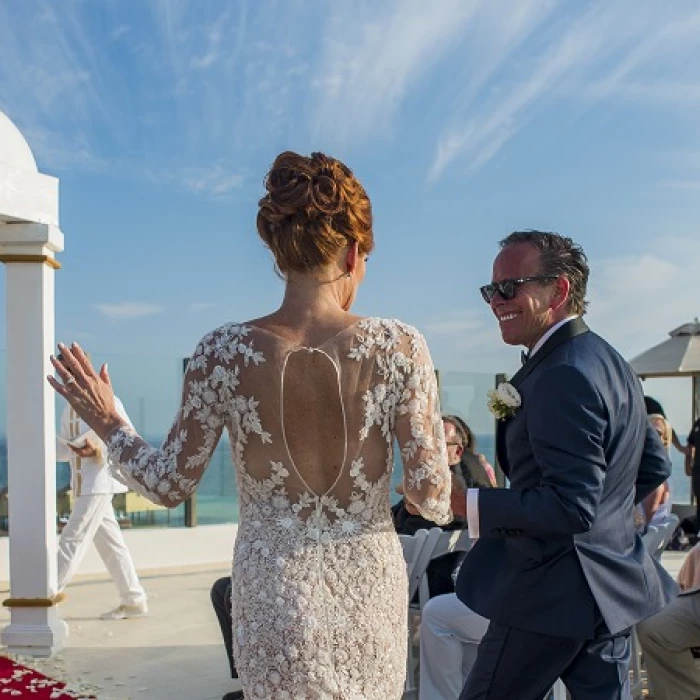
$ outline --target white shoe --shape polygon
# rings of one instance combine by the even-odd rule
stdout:
[[[113,610],[106,613],[100,616],[100,619],[109,620],[118,620],[130,618],[137,618],[146,616],[148,613],[148,608],[146,602],[142,602],[134,604],[123,604]]]

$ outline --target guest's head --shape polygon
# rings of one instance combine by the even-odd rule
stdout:
[[[455,465],[460,463],[462,456],[466,450],[473,451],[475,446],[475,441],[473,433],[464,420],[455,415],[444,415],[442,419],[444,428],[448,454],[448,465]]]
[[[498,319],[504,342],[513,345],[522,345],[532,348],[547,330],[557,323],[572,315],[583,315],[586,310],[586,292],[589,270],[586,257],[581,247],[571,239],[555,233],[535,231],[513,232],[500,242],[501,249],[493,264],[492,283],[481,288],[482,295]]]
[[[339,161],[321,153],[312,153],[309,158],[292,152],[284,152],[277,157],[265,180],[266,195],[260,200],[257,221],[257,229],[263,241],[273,254],[278,272],[289,281],[305,277],[312,277],[322,281],[342,284],[349,305],[354,299],[357,287],[364,277],[366,257],[374,247],[371,203],[364,189],[351,170]]]
[[[649,416],[653,414],[659,414],[665,418],[666,414],[660,402],[652,397],[645,395],[644,398],[646,412]]]
[[[648,415],[648,419],[653,427],[659,435],[666,449],[670,449],[672,442],[672,430],[670,422],[661,414],[657,413]]]

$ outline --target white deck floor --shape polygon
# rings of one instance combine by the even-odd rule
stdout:
[[[149,595],[150,614],[147,618],[121,621],[100,621],[98,616],[117,604],[114,585],[108,580],[73,583],[67,590],[68,598],[61,606],[61,614],[71,627],[67,647],[55,659],[40,662],[48,675],[69,679],[73,684],[88,683],[97,687],[96,695],[101,700],[220,700],[224,693],[239,688],[238,681],[231,680],[218,624],[210,603],[209,591],[213,581],[229,572],[223,563],[220,568],[192,573],[166,573],[142,578]],[[666,552],[662,561],[674,578],[686,554],[681,552]],[[0,627],[9,622],[9,611],[0,607]]]
[[[96,695],[101,700],[220,700],[224,693],[240,688],[239,682],[231,680],[219,627],[210,602],[210,587],[216,579],[230,572],[224,565],[221,569],[182,574],[167,574],[141,578],[149,596],[150,615],[146,618],[117,621],[101,621],[98,615],[118,605],[115,588],[110,580],[73,583],[67,590],[67,600],[60,606],[61,616],[69,623],[70,633],[67,645],[54,659],[39,662],[39,666],[47,675],[70,680],[73,685],[90,684],[97,687]],[[6,608],[0,608],[0,627],[9,622],[9,614]]]

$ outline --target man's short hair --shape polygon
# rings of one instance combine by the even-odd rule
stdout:
[[[526,243],[532,245],[540,252],[540,265],[539,274],[545,276],[565,277],[569,280],[570,286],[567,308],[573,314],[581,315],[585,314],[588,304],[586,297],[589,268],[586,255],[581,247],[570,238],[556,233],[533,230],[513,232],[499,242],[501,248],[511,245]]]

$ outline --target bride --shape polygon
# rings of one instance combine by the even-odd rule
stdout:
[[[317,152],[307,158],[287,151],[277,157],[266,179],[267,194],[260,200],[256,227],[287,283],[281,307],[270,315],[243,323],[228,323],[205,336],[196,347],[185,374],[181,406],[166,441],[158,450],[145,442],[117,413],[106,365],[97,374],[79,345],[59,346],[65,360],[51,359],[59,377],[48,380],[108,445],[111,462],[119,478],[156,502],[172,508],[193,494],[225,427],[231,442],[240,499],[240,518],[232,570],[234,655],[246,698],[287,699],[382,700],[401,697],[405,673],[407,598],[406,569],[388,507],[395,442],[404,461],[404,498],[427,519],[443,524],[450,521],[450,480],[434,371],[425,340],[415,329],[399,321],[355,316],[350,311],[373,245],[371,204],[361,184],[344,164]]]

